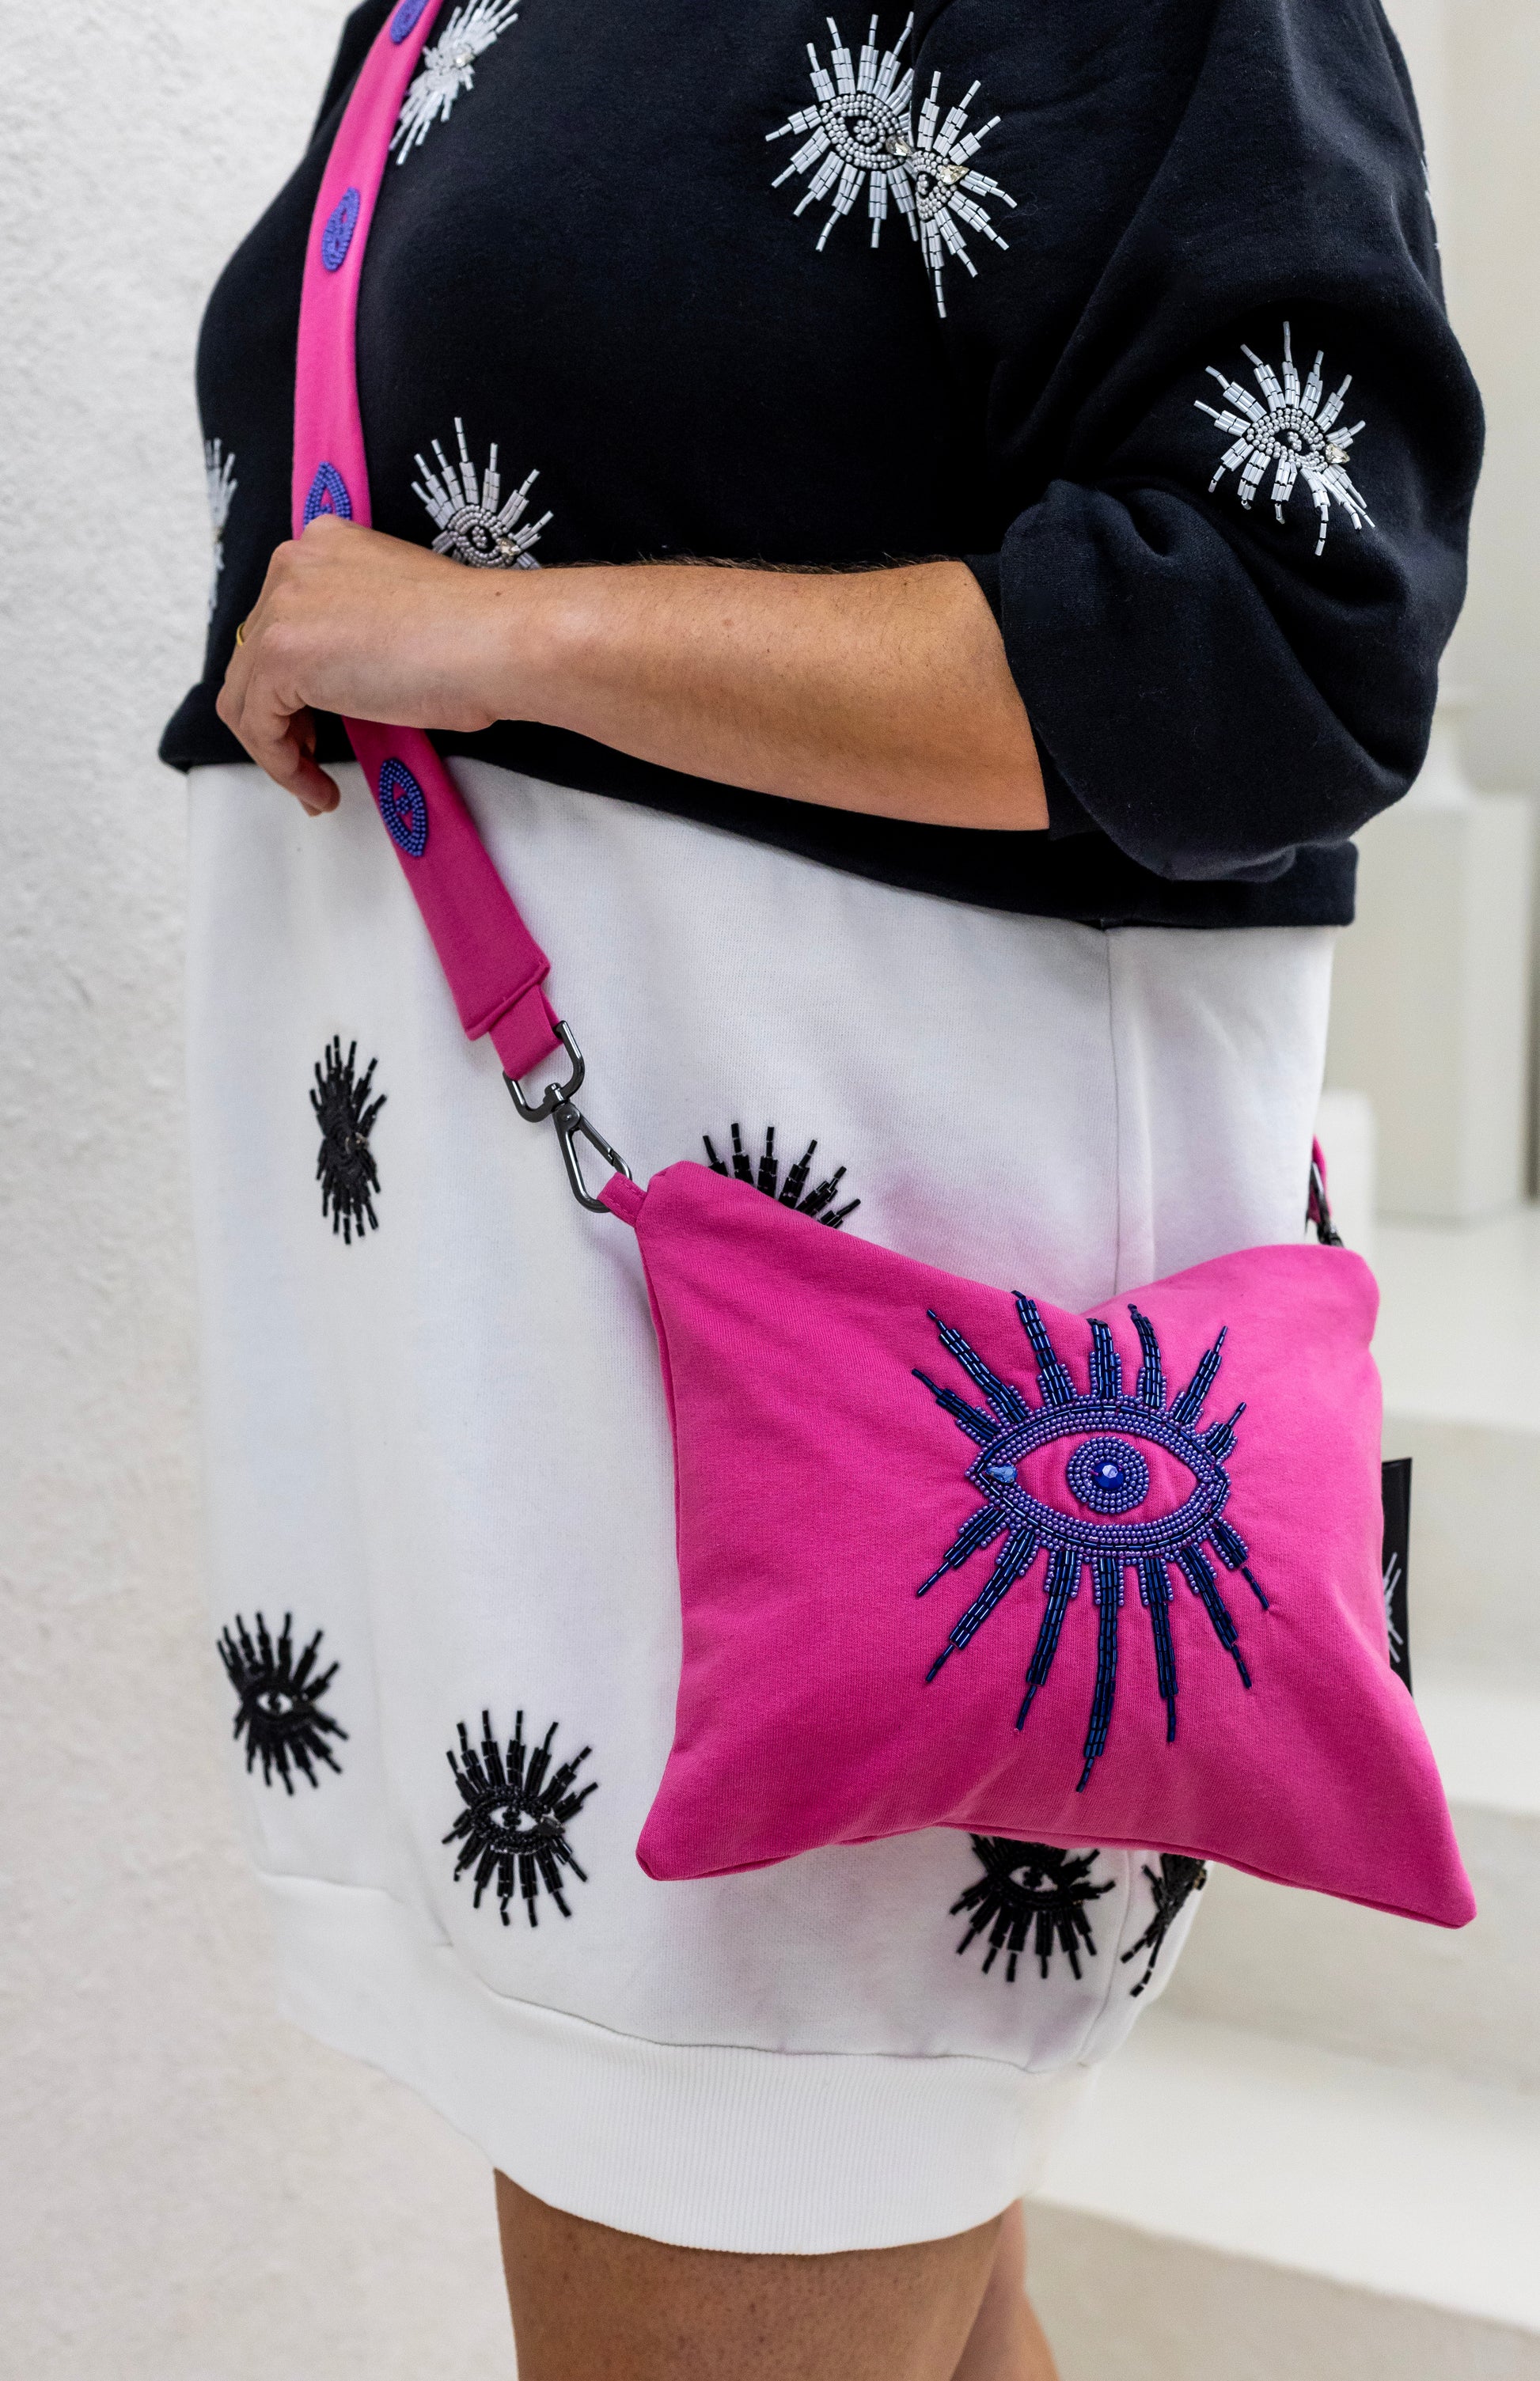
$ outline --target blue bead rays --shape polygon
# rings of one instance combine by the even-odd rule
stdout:
[[[423,791],[410,770],[400,760],[391,757],[381,767],[378,789],[378,806],[389,834],[400,851],[411,859],[421,858],[425,849],[429,832],[429,813]]]
[[[995,1373],[962,1335],[932,1312],[942,1346],[986,1401],[981,1406],[915,1367],[915,1375],[978,1450],[965,1475],[983,1501],[965,1520],[939,1566],[916,1592],[923,1595],[986,1548],[997,1547],[990,1575],[954,1625],[927,1676],[927,1684],[966,1646],[1042,1553],[1044,1605],[1016,1725],[1021,1728],[1053,1667],[1066,1617],[1089,1572],[1097,1631],[1096,1674],[1079,1787],[1083,1790],[1106,1743],[1116,1695],[1119,1616],[1130,1572],[1150,1619],[1158,1691],[1167,1711],[1167,1740],[1176,1740],[1178,1678],[1170,1614],[1175,1582],[1185,1581],[1247,1689],[1252,1681],[1209,1550],[1224,1570],[1242,1576],[1264,1610],[1268,1600],[1249,1568],[1247,1544],[1223,1517],[1231,1486],[1225,1468],[1243,1404],[1226,1420],[1200,1427],[1203,1410],[1219,1372],[1227,1332],[1222,1329],[1182,1391],[1168,1400],[1159,1341],[1149,1319],[1130,1306],[1143,1357],[1131,1396],[1125,1391],[1121,1356],[1106,1322],[1090,1320],[1089,1389],[1082,1393],[1053,1345],[1035,1302],[1018,1294],[1014,1302],[1037,1368],[1038,1403]],[[1143,1511],[1151,1494],[1152,1471],[1140,1444],[1166,1451],[1192,1479],[1190,1492],[1168,1510]],[[1070,1441],[1062,1476],[1069,1495],[1062,1505],[1029,1489],[1019,1475],[1022,1462],[1058,1441]]]

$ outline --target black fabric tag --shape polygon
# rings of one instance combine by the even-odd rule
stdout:
[[[1412,1460],[1409,1457],[1382,1462],[1383,1534],[1383,1581],[1391,1667],[1410,1691],[1412,1685],[1410,1654],[1408,1606],[1408,1569]]]

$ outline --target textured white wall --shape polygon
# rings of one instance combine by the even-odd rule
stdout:
[[[1540,28],[1535,0],[1385,0],[1417,88],[1452,318],[1483,389],[1489,419],[1486,460],[1474,514],[1470,597],[1446,664],[1447,682],[1470,684],[1475,698],[1463,741],[1475,782],[1497,789],[1540,790]]]
[[[343,13],[343,0],[92,0],[26,10],[6,0],[0,161],[4,391],[0,444],[4,988],[0,997],[0,2375],[25,2381],[385,2381],[511,2374],[487,2180],[480,2159],[393,2086],[314,2047],[268,2016],[259,1915],[234,1847],[218,1735],[229,1724],[197,1579],[179,1039],[183,790],[153,757],[160,725],[197,666],[209,555],[190,363],[205,289],[301,143]]]
[[[6,2381],[386,2381],[509,2373],[486,2182],[479,2160],[393,2088],[319,2051],[267,2017],[258,1917],[234,1847],[216,1737],[227,1721],[197,1581],[178,1034],[183,801],[153,758],[157,729],[196,665],[208,555],[190,361],[203,292],[297,150],[343,12],[342,0],[85,0],[39,12],[6,0],[1,133],[0,774],[5,806],[0,1069],[0,2375]],[[1457,31],[1442,109],[1456,312],[1487,385],[1495,437],[1461,668],[1484,690],[1471,749],[1485,782],[1534,784],[1537,744],[1536,243],[1540,13],[1530,0],[1448,0]]]
[[[1489,441],[1473,523],[1470,595],[1445,668],[1448,681],[1468,683],[1476,696],[1463,742],[1474,782],[1488,788],[1540,791],[1540,10],[1532,0],[1445,0],[1445,94],[1438,109],[1452,165],[1441,207],[1451,314],[1486,398]],[[1410,0],[1392,0],[1393,18]]]

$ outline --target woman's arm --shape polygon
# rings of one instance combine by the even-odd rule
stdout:
[[[950,560],[850,573],[786,572],[687,563],[480,572],[373,531],[324,518],[276,554],[218,701],[220,714],[258,763],[315,814],[336,806],[336,786],[312,758],[317,710],[429,729],[477,731],[504,717],[556,726],[692,775],[839,809],[960,827],[1044,829],[1048,816],[1036,749],[993,615],[971,570]]]

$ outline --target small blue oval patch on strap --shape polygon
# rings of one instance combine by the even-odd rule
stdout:
[[[327,219],[323,229],[321,247],[323,263],[327,271],[334,274],[339,270],[348,254],[358,222],[361,204],[361,192],[357,187],[349,186]]]
[[[389,36],[393,43],[398,44],[406,40],[418,24],[429,0],[401,0],[390,23]]]
[[[393,757],[386,760],[381,769],[377,800],[382,817],[394,842],[404,854],[414,859],[422,856],[428,838],[429,821],[426,800],[420,785],[405,763]]]
[[[334,464],[324,460],[318,468],[304,506],[303,521],[306,526],[324,514],[345,519],[352,519],[352,506],[347,484]]]

